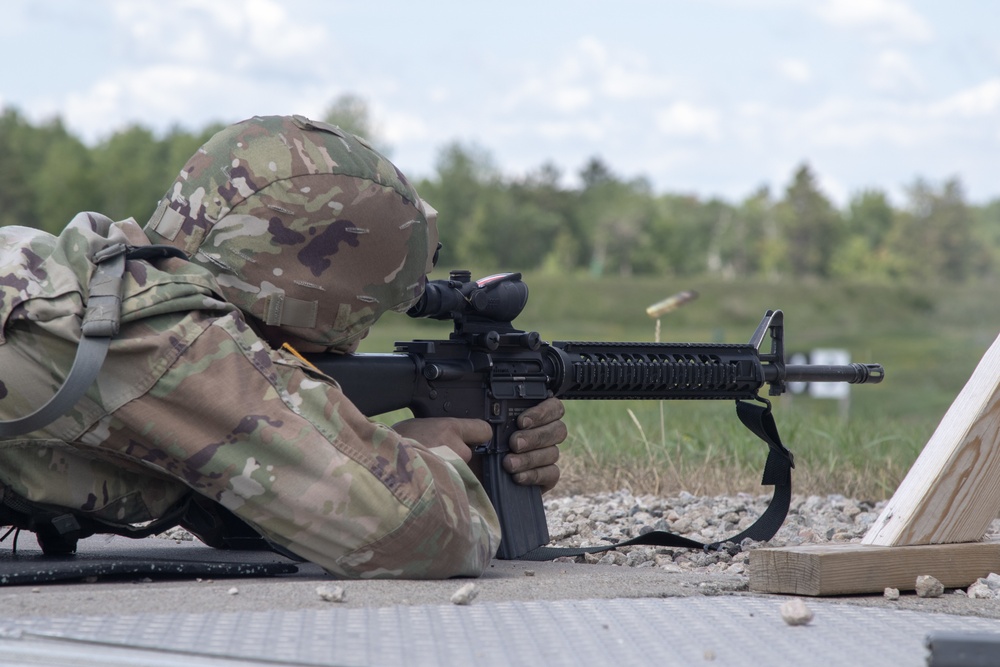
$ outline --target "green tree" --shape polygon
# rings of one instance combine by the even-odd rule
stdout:
[[[0,117],[0,224],[30,226],[57,233],[78,211],[96,209],[100,200],[94,193],[95,182],[89,150],[76,138],[67,132],[60,119],[56,118],[36,126],[25,121],[16,110],[8,109]]]
[[[636,254],[647,241],[654,212],[650,183],[641,177],[625,182],[613,174],[604,162],[595,157],[588,161],[580,173],[583,189],[580,195],[579,217],[581,226],[589,241],[589,272],[597,277],[611,269],[621,275],[629,275],[633,272]]]
[[[0,225],[21,225],[35,227],[40,227],[41,220],[38,215],[35,198],[36,194],[31,183],[31,176],[39,167],[41,151],[37,144],[37,132],[15,109],[5,108],[0,118]]]
[[[725,225],[727,216],[731,218],[733,208],[718,198],[705,202],[693,195],[665,194],[652,199],[649,222],[640,244],[635,263],[637,273],[653,273],[665,275],[684,276],[702,274],[709,270],[710,258],[717,255],[712,246],[713,240],[720,225]]]
[[[807,164],[802,164],[797,169],[782,201],[778,203],[775,213],[779,231],[787,247],[787,261],[793,275],[797,277],[813,275],[826,277],[830,274],[831,260],[835,248],[840,239],[841,223],[839,214],[818,187],[815,176]]]
[[[930,281],[961,281],[988,270],[990,255],[977,245],[972,211],[965,200],[964,191],[959,180],[954,178],[944,182],[940,189],[936,189],[924,179],[918,179],[907,189],[908,201],[906,208],[895,218],[895,224],[888,236],[889,251],[893,258],[896,277],[913,278]]]
[[[443,245],[441,256],[442,267],[449,268],[462,264],[476,269],[490,258],[477,255],[482,244],[475,238],[490,208],[488,200],[499,188],[500,176],[490,153],[480,147],[472,145],[466,146],[454,141],[440,151],[436,163],[436,179],[425,180],[417,184],[417,190],[438,212],[438,226]]]
[[[549,161],[520,179],[515,180],[509,185],[510,196],[521,210],[521,226],[525,237],[519,268],[542,268],[547,271],[570,272],[576,269],[579,264],[579,222],[577,216],[577,203],[578,193],[562,186],[562,172]]]
[[[895,223],[896,214],[885,192],[877,189],[866,189],[852,196],[844,216],[843,236],[834,251],[831,261],[831,274],[836,277],[849,278],[884,279],[894,273],[896,260],[887,244],[888,237]]]
[[[997,267],[1000,267],[1000,198],[999,198],[972,209],[973,221],[973,234],[974,242],[986,256],[986,263],[980,277],[987,277],[996,272]]]
[[[52,233],[58,233],[78,212],[100,210],[100,198],[97,192],[98,176],[95,172],[90,151],[82,142],[67,133],[59,121],[51,126],[39,167],[31,182],[35,195],[36,211],[41,227]]]
[[[101,199],[100,212],[115,220],[132,217],[143,223],[151,215],[170,182],[175,179],[181,165],[168,165],[163,144],[157,141],[149,129],[136,124],[114,134],[94,149],[94,164],[99,178],[98,189]]]
[[[710,218],[705,221],[711,230],[707,248],[706,266],[708,271],[720,274],[729,279],[758,275],[769,276],[780,275],[787,267],[783,265],[787,252],[776,226],[774,214],[774,202],[771,197],[769,188],[763,185],[737,205],[732,206],[720,201],[709,202],[708,206],[716,211],[717,218],[713,223]]]

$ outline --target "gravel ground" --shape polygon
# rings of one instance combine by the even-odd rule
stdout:
[[[545,506],[552,547],[585,547],[610,545],[653,530],[669,531],[704,543],[716,542],[737,534],[752,524],[765,511],[771,495],[698,496],[684,492],[671,496],[635,495],[626,491],[547,498]],[[562,557],[558,561],[659,569],[667,572],[706,575],[720,574],[746,578],[750,550],[757,548],[832,543],[858,543],[880,515],[885,502],[874,503],[847,498],[841,495],[814,496],[794,495],[785,523],[769,542],[755,542],[749,539],[725,549],[708,552],[693,549],[634,546],[576,557]],[[967,592],[969,597],[1000,600],[1000,575],[995,574],[974,584]],[[177,540],[193,540],[193,536],[179,527],[159,536]],[[987,533],[988,538],[1000,538],[1000,522],[998,518]]]
[[[635,495],[626,491],[547,498],[545,506],[552,547],[587,547],[613,544],[650,531],[668,531],[705,543],[715,542],[736,534],[750,526],[767,507],[771,495],[698,496],[685,492],[672,496]],[[649,546],[623,547],[612,551],[567,559],[579,562],[609,564],[633,567],[656,567],[673,572],[700,571],[704,573],[744,574],[748,550],[764,546],[773,547],[811,544],[860,542],[870,525],[877,519],[886,501],[874,503],[846,498],[840,495],[814,496],[794,495],[785,523],[769,542],[744,541],[739,547],[710,552]],[[192,540],[193,536],[179,527],[159,535],[169,539]],[[988,537],[1000,537],[1000,520],[996,520],[988,533]]]
[[[715,542],[737,534],[751,525],[766,508],[771,495],[697,496],[684,492],[675,496],[663,497],[643,495],[636,496],[626,491],[547,499],[545,506],[553,546],[576,547],[597,546],[625,540],[652,530],[668,531],[705,543]],[[786,520],[775,537],[767,543],[744,540],[740,547],[712,552],[644,546],[624,547],[611,552],[583,556],[579,561],[642,567],[656,567],[675,572],[697,570],[714,573],[742,574],[747,560],[746,551],[761,546],[790,546],[810,543],[859,542],[869,527],[878,517],[884,502],[875,505],[837,495],[824,496],[794,496]]]
[[[675,496],[662,497],[619,492],[549,498],[545,504],[553,546],[575,547],[596,546],[624,540],[652,530],[664,530],[706,543],[718,541],[737,534],[752,524],[770,502],[770,495],[698,496],[683,492]],[[601,563],[635,567],[655,567],[674,572],[699,571],[709,573],[744,574],[749,558],[746,551],[763,546],[775,547],[808,544],[859,542],[879,516],[886,501],[874,503],[846,498],[840,495],[814,496],[795,495],[792,500],[788,515],[779,532],[768,542],[743,541],[740,547],[711,552],[643,546],[625,547],[612,551],[575,558],[580,562]],[[988,533],[989,538],[1000,535],[1000,520],[994,521]]]

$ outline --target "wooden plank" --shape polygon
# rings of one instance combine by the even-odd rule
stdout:
[[[966,588],[979,578],[1000,570],[1000,540],[970,543],[888,547],[857,544],[835,544],[777,548],[762,548],[749,551],[749,589],[755,592],[815,596],[858,594],[881,594],[887,586],[904,591],[914,590],[917,575],[931,575],[940,580],[946,588]]]
[[[893,546],[975,542],[983,537],[992,520],[1000,514],[1000,414],[1000,336],[986,353],[878,519],[863,538],[862,543],[868,545]]]

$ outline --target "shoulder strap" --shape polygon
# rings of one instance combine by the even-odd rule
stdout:
[[[95,254],[96,269],[91,278],[87,306],[82,325],[82,335],[72,367],[63,384],[47,402],[31,414],[14,420],[0,421],[0,437],[10,437],[25,434],[41,428],[62,416],[74,406],[95,380],[106,356],[112,338],[118,331],[120,320],[120,289],[125,266],[126,245],[118,243]]]
[[[120,243],[105,248],[95,254],[94,259],[96,266],[89,285],[87,305],[81,328],[82,335],[73,364],[63,384],[47,402],[29,415],[14,420],[0,421],[0,437],[11,437],[33,432],[53,422],[71,409],[94,382],[106,357],[112,338],[119,332],[121,309],[121,287],[127,259],[152,259],[172,256],[186,258],[183,252],[173,247],[156,245],[132,248]]]

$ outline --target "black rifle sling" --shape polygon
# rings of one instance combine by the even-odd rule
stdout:
[[[785,520],[791,502],[791,471],[794,466],[794,458],[791,452],[782,444],[772,415],[770,402],[758,398],[764,405],[736,400],[737,414],[743,424],[768,445],[769,449],[761,485],[774,485],[772,498],[765,511],[750,527],[736,535],[716,542],[706,544],[666,531],[652,531],[628,540],[609,545],[577,548],[539,547],[521,556],[517,560],[541,561],[604,552],[618,547],[638,545],[715,550],[730,542],[737,544],[748,538],[755,541],[767,541],[775,535]]]

